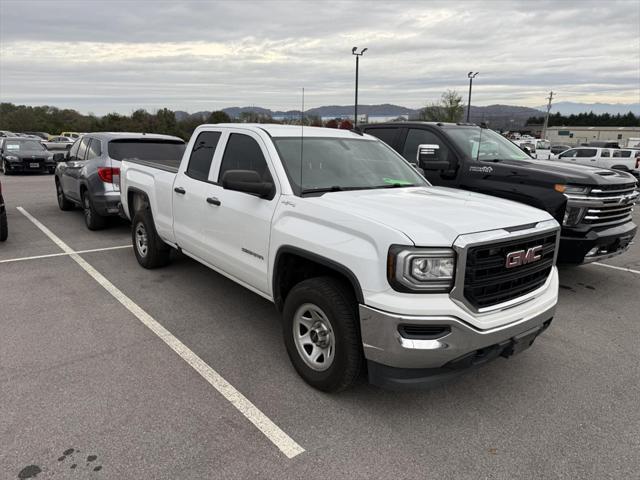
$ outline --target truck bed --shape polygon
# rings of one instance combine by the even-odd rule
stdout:
[[[162,170],[176,174],[178,171],[181,162],[181,158],[159,161],[140,160],[135,158],[122,160],[131,163],[141,165]]]

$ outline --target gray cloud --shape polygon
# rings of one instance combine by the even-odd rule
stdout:
[[[1,0],[0,5],[0,99],[29,104],[53,104],[101,114],[111,111],[129,112],[140,107],[197,110],[252,104],[277,109],[299,108],[301,86],[306,88],[307,106],[352,103],[354,60],[349,51],[354,44],[370,48],[361,63],[361,103],[394,103],[416,107],[438,98],[441,92],[449,87],[466,92],[468,70],[480,71],[474,90],[474,104],[504,103],[539,106],[550,88],[558,92],[558,100],[640,102],[640,3],[636,1],[441,2],[411,1],[326,2],[262,1],[175,2],[161,1],[62,1],[51,2]]]

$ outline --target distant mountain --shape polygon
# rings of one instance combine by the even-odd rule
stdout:
[[[591,104],[564,101],[552,104],[551,112],[554,113],[560,112],[562,115],[566,115],[592,112],[596,114],[601,114],[608,113],[613,115],[620,114],[625,114],[631,111],[637,116],[640,116],[640,103],[633,103],[627,104],[617,103],[613,104],[609,103],[595,103]],[[537,108],[546,112],[546,106],[542,106]]]
[[[535,108],[498,104],[486,106],[472,106],[470,113],[470,122],[478,124],[485,121],[491,128],[508,130],[522,128],[529,117],[540,117],[544,115],[545,107]],[[640,104],[590,104],[567,102],[559,102],[552,107],[552,112],[559,111],[563,114],[586,112],[618,114],[633,111],[636,115],[640,115]],[[391,118],[406,115],[410,119],[418,119],[420,110],[391,104],[359,105],[358,110],[360,114],[366,114],[370,117],[384,117]],[[284,111],[277,111],[255,106],[233,107],[221,109],[232,118],[237,118],[244,112],[254,113],[275,118],[294,118],[300,116],[300,111],[296,110]],[[331,105],[317,107],[306,110],[305,115],[310,116],[316,116],[324,118],[340,118],[353,116],[353,105]],[[211,112],[203,111],[192,114],[182,111],[175,111],[176,119],[180,121],[190,118],[205,121]],[[461,120],[466,120],[466,107]]]

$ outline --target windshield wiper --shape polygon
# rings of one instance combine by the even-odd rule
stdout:
[[[304,189],[301,190],[301,194],[319,193],[334,192],[341,191],[345,190],[345,188],[338,186],[332,186],[330,187],[323,187]]]
[[[382,188],[400,188],[411,187],[415,187],[419,186],[419,185],[407,183],[391,183],[393,184],[378,185],[380,186],[370,187],[375,189]]]

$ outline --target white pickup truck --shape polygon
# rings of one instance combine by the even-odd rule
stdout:
[[[145,269],[167,265],[171,249],[178,250],[274,303],[283,316],[284,343],[295,369],[310,385],[325,391],[338,391],[351,385],[365,367],[372,384],[399,388],[432,384],[500,356],[507,357],[528,347],[550,323],[557,303],[558,277],[555,265],[560,227],[548,213],[525,205],[475,193],[431,186],[407,161],[375,137],[351,131],[275,125],[226,124],[200,126],[194,132],[179,166],[125,159],[121,166],[121,199],[124,212],[132,221],[132,239],[137,260]]]

